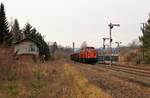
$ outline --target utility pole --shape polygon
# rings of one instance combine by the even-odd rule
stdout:
[[[75,42],[73,42],[73,54],[75,51]]]
[[[109,36],[110,34],[110,67],[112,64],[112,44],[111,46],[112,42],[112,30],[114,26],[119,27],[121,25],[119,24],[113,24],[111,23],[108,25],[110,30]]]
[[[145,22],[141,23],[142,25],[142,29],[141,27],[142,32],[145,32],[145,23],[143,23]],[[144,61],[144,46],[142,46],[142,58]]]

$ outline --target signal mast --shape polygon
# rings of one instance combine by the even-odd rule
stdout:
[[[110,39],[110,67],[112,64],[112,44],[111,46],[112,42],[112,31],[113,27],[116,27],[114,26],[119,27],[121,25],[119,24],[113,24],[111,23],[107,26],[109,26],[110,32],[109,31]]]

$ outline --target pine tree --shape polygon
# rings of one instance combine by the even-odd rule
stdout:
[[[31,37],[32,27],[30,24],[31,23],[27,23],[24,28],[23,31],[24,34],[26,38],[30,38]]]
[[[9,33],[8,24],[5,13],[4,5],[5,4],[1,3],[0,8],[0,43],[4,43],[6,40],[9,41],[9,39],[11,36]]]
[[[49,60],[48,59],[50,56],[50,52],[48,44],[46,43],[43,37],[36,29],[37,28],[33,28],[29,23],[27,23],[24,28],[23,31],[24,34],[26,38],[32,39],[33,40],[38,43],[39,50],[39,54],[41,57],[45,56],[45,60]]]
[[[142,44],[142,46],[144,54],[144,61],[145,59],[146,63],[150,63],[150,14],[149,16],[149,20],[148,18],[147,23],[145,23],[145,24],[141,30],[142,30],[143,36],[139,38]]]
[[[14,23],[11,29],[11,33],[13,34],[13,41],[16,42],[20,40],[21,40],[22,35],[21,32],[17,18],[16,20],[15,18]]]

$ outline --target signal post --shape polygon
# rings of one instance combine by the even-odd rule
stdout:
[[[114,26],[119,27],[121,25],[119,24],[113,24],[111,23],[107,26],[109,26],[110,32],[109,31],[110,39],[110,67],[112,64],[112,31],[113,27],[116,27]]]

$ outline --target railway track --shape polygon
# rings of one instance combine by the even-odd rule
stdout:
[[[102,88],[103,90],[107,92],[115,98],[150,98],[146,96],[149,96],[150,85],[150,81],[149,72],[148,70],[140,70],[140,69],[116,66],[109,66],[97,64],[93,65],[88,64],[84,64],[76,62],[72,62],[74,63],[72,65],[76,68],[87,78],[89,82],[97,86],[98,87]]]
[[[99,72],[103,71],[110,72],[111,75],[121,78],[126,79],[130,81],[138,83],[148,87],[150,87],[150,69],[148,69],[140,67],[133,66],[117,65],[112,65],[112,66],[101,64],[89,65],[91,64],[83,64],[86,69],[86,67],[99,71]],[[82,63],[79,63],[79,65],[82,65]]]
[[[129,80],[130,81],[138,83],[148,87],[150,87],[150,71],[148,70],[141,69],[134,67],[128,67],[112,65],[113,66],[109,66],[97,64],[95,65],[89,65],[89,67],[93,69],[98,71],[102,71],[102,70],[104,71],[111,72],[111,74],[117,77]]]
[[[112,66],[124,67],[125,68],[136,69],[146,71],[150,72],[150,68],[143,67],[135,66],[128,66],[119,64],[115,64]]]
[[[123,72],[136,75],[145,77],[150,78],[150,68],[148,69],[140,67],[132,66],[119,65],[115,65],[117,64],[111,66],[102,64],[97,64],[95,65],[90,65],[90,67],[91,67],[98,70],[98,69],[102,70],[99,68],[111,69],[111,70]]]
[[[130,68],[126,67],[119,66],[115,66],[111,65],[113,66],[99,66],[101,67],[113,70],[118,71],[124,72],[127,73],[136,75],[145,77],[150,78],[150,71],[146,70],[142,70],[137,68],[133,68],[129,67]]]

